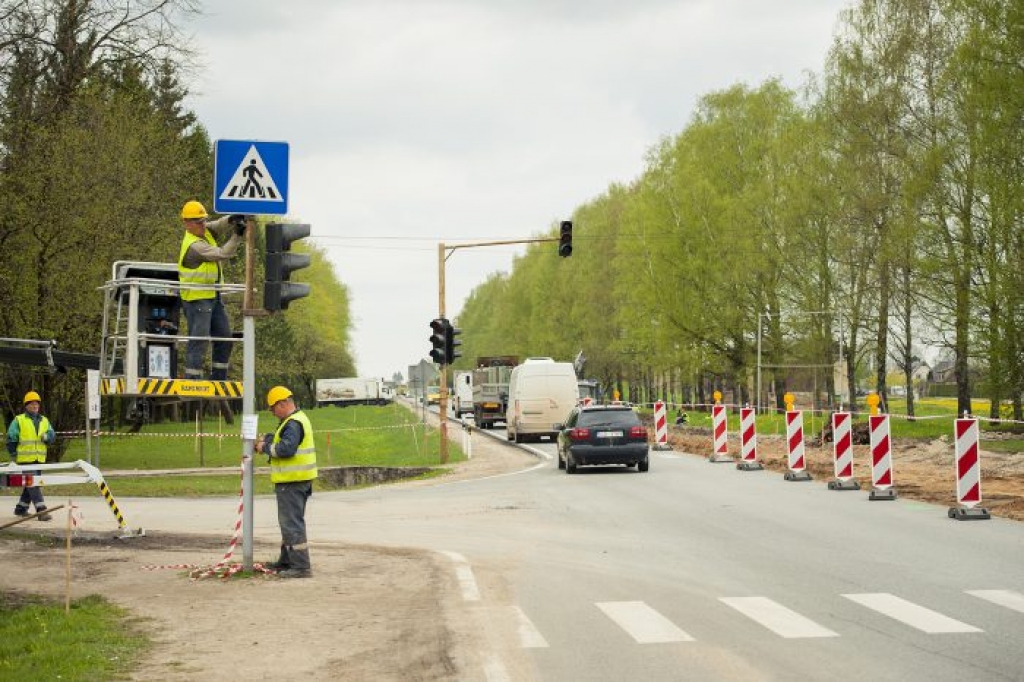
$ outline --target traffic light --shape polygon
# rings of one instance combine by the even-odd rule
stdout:
[[[450,324],[446,319],[445,321],[446,325],[445,330],[445,345],[444,349],[445,357],[445,361],[447,365],[452,365],[457,357],[461,357],[461,353],[456,351],[456,347],[461,346],[461,341],[455,338],[457,335],[461,334],[461,329],[456,328]]]
[[[559,257],[569,257],[572,253],[572,233],[573,225],[571,221],[561,221],[558,252]]]
[[[294,271],[310,266],[311,261],[310,254],[289,253],[292,243],[310,235],[310,226],[306,224],[273,224],[266,224],[266,246],[265,269],[264,309],[271,312],[287,309],[291,301],[308,296],[310,292],[310,284],[289,282],[291,275]]]
[[[435,318],[429,325],[432,331],[431,335],[429,339],[432,345],[432,349],[429,354],[433,362],[440,365],[446,365],[447,328],[450,326],[447,319],[443,318]]]

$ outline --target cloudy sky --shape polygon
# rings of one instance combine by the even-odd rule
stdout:
[[[327,251],[337,274],[350,290],[354,348],[359,374],[389,377],[427,355],[428,323],[438,312],[437,244],[537,237],[615,183],[629,183],[643,172],[645,153],[660,140],[684,129],[700,96],[742,82],[754,85],[776,76],[794,88],[822,69],[839,14],[850,0],[289,0],[211,0],[192,26],[202,65],[191,83],[191,106],[214,139],[285,141],[290,144],[289,216],[312,225],[313,240]],[[447,313],[454,318],[471,290],[491,273],[510,270],[518,247],[489,247],[455,251],[446,267]]]

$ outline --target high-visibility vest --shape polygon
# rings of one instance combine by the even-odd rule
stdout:
[[[23,413],[16,417],[19,428],[19,439],[17,447],[16,461],[18,464],[45,463],[46,459],[46,445],[41,438],[51,429],[49,421],[44,415],[40,417],[38,432],[36,426],[28,415]]]
[[[183,285],[192,284],[218,284],[221,280],[219,264],[215,262],[204,262],[195,268],[186,268],[183,263],[185,256],[192,244],[198,241],[205,241],[213,246],[218,246],[210,231],[207,228],[202,239],[186,231],[181,246],[178,262],[179,280]],[[184,301],[189,301],[214,298],[217,293],[211,289],[199,289],[182,286],[180,294],[180,298]]]
[[[273,444],[279,443],[283,427],[290,421],[295,419],[303,426],[303,439],[299,444],[294,457],[278,458],[271,455],[270,462],[272,483],[290,482],[312,480],[318,477],[315,445],[312,427],[306,414],[301,411],[297,410],[282,421],[274,435]]]

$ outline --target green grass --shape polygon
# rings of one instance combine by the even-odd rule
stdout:
[[[168,423],[146,425],[139,434],[104,435],[93,443],[92,462],[98,462],[113,495],[149,497],[237,495],[240,483],[239,469],[241,461],[240,415],[236,415],[236,425],[229,426],[210,418],[198,425],[203,436],[196,436],[196,424]],[[416,414],[400,404],[385,407],[361,406],[343,408],[327,407],[307,411],[315,433],[319,466],[427,467],[439,465],[439,433],[436,428],[424,426]],[[107,476],[107,472],[118,470],[171,470],[198,467],[226,467],[224,475],[191,476],[187,475]],[[51,496],[77,496],[98,494],[93,484],[46,487],[44,493]],[[71,441],[62,461],[88,460],[84,436]],[[458,444],[460,431],[449,429],[449,462],[463,461],[466,457]],[[279,422],[265,411],[260,413],[258,429],[261,434],[272,432]],[[254,494],[268,494],[274,492],[268,475],[256,475]],[[0,488],[0,496],[18,496],[21,488]],[[267,466],[266,456],[255,454],[255,466]],[[324,489],[318,480],[317,489]]]
[[[36,597],[0,592],[0,680],[53,680],[76,681],[127,679],[128,673],[150,645],[144,636],[134,632],[124,611],[95,595],[73,601],[67,614],[63,602],[59,604]]]

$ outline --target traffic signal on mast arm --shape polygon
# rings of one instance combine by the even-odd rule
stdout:
[[[460,358],[462,354],[455,349],[463,343],[455,337],[461,334],[461,329],[456,328],[445,319],[445,361],[447,365],[452,365],[456,358]]]
[[[558,250],[559,257],[569,257],[572,253],[572,233],[573,225],[571,221],[561,221]]]
[[[432,345],[432,349],[429,354],[430,357],[434,363],[441,365],[447,364],[446,352],[447,340],[447,330],[449,326],[448,320],[444,318],[436,318],[430,322],[430,327],[432,332],[429,338]]]
[[[264,309],[271,312],[287,309],[291,301],[308,296],[310,292],[310,284],[289,282],[291,275],[294,271],[310,266],[311,255],[289,252],[294,241],[310,236],[310,226],[306,224],[280,224],[272,223],[266,225],[266,246],[265,269]]]

